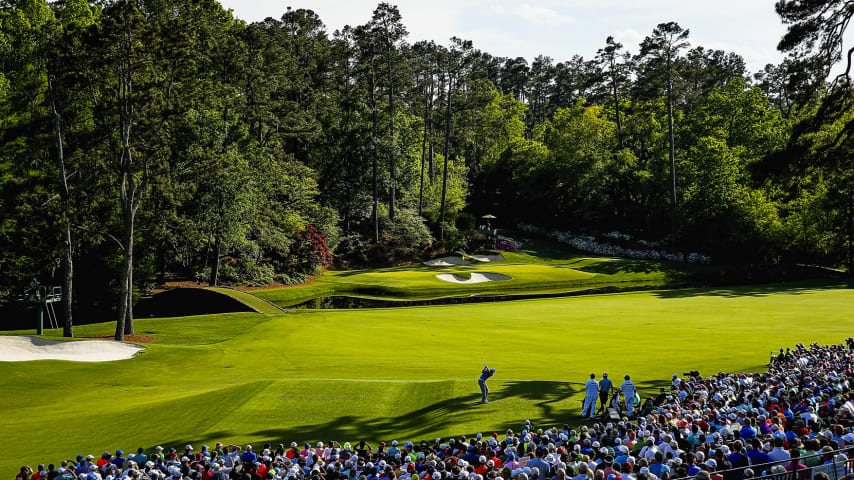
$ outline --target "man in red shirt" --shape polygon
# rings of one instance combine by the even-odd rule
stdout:
[[[45,469],[45,465],[43,464],[39,464],[38,467],[37,471],[30,477],[30,480],[43,480],[45,475],[46,475]]]
[[[478,465],[475,469],[474,472],[477,474],[486,476],[485,475],[485,474],[488,470],[486,457],[484,456],[480,456],[478,461]]]

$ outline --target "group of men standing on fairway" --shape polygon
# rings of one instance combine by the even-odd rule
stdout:
[[[600,382],[595,379],[596,375],[591,373],[590,378],[585,384],[585,397],[582,412],[582,417],[588,416],[593,419],[595,415],[595,404],[598,395],[600,402],[600,412],[605,411],[609,397],[613,384],[609,378],[607,373],[603,373],[603,378]],[[620,387],[625,403],[625,410],[628,416],[632,417],[635,398],[636,386],[631,380],[629,375],[625,375],[624,380]]]
[[[595,373],[591,373],[590,378],[585,384],[585,397],[582,412],[582,417],[588,416],[593,419],[595,415],[595,406],[597,395],[600,401],[599,413],[605,411],[610,394],[613,387],[613,383],[608,377],[608,373],[603,373],[603,379],[597,382]],[[625,375],[624,380],[620,387],[625,403],[624,410],[630,418],[633,413],[636,391],[636,386],[631,380],[629,375]],[[489,403],[487,397],[489,390],[485,382],[495,374],[495,369],[485,365],[478,380],[482,395],[482,399],[480,403]]]

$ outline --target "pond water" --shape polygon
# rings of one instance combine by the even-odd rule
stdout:
[[[319,297],[293,305],[278,304],[283,308],[292,309],[350,309],[385,308],[445,305],[523,300],[530,299],[555,298],[596,294],[612,293],[661,288],[661,284],[654,284],[639,282],[627,282],[618,284],[606,285],[598,285],[594,288],[586,287],[555,293],[533,294],[482,294],[467,296],[460,296],[423,300],[400,300],[382,299],[340,295]]]

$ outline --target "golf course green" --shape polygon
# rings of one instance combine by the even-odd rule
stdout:
[[[11,476],[23,464],[99,453],[108,448],[182,446],[186,443],[341,440],[418,439],[516,428],[527,418],[539,425],[579,422],[581,384],[589,373],[631,374],[644,393],[666,382],[672,374],[696,369],[703,373],[764,369],[770,350],[800,342],[840,342],[852,333],[854,291],[829,281],[713,289],[667,290],[506,302],[407,308],[312,311],[273,314],[241,313],[175,318],[137,319],[137,334],[155,337],[136,358],[106,363],[42,361],[0,363],[0,404],[4,405],[0,431],[15,453],[0,458],[0,472]],[[479,391],[475,379],[482,367],[481,356],[498,371],[490,382],[490,405],[478,405]],[[77,326],[77,336],[110,335],[114,323]]]
[[[531,239],[528,243],[529,248],[520,252],[504,252],[504,260],[496,262],[478,262],[473,260],[471,264],[442,267],[428,266],[421,264],[377,269],[329,271],[307,285],[255,291],[255,295],[281,307],[287,307],[322,296],[341,295],[393,300],[420,300],[485,294],[502,295],[519,295],[546,294],[585,289],[609,287],[620,289],[677,286],[701,279],[706,282],[721,274],[721,268],[701,265],[675,264],[664,262],[597,257],[579,256],[564,248],[555,249],[551,242]],[[436,277],[442,274],[454,274],[465,278],[473,273],[494,273],[511,277],[507,281],[466,284],[449,283]]]

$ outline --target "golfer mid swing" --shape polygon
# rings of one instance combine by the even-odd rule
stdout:
[[[495,368],[490,368],[484,363],[484,367],[478,381],[482,394],[482,399],[480,403],[484,404],[489,403],[487,397],[489,390],[486,384],[486,382],[489,378],[495,374]]]

